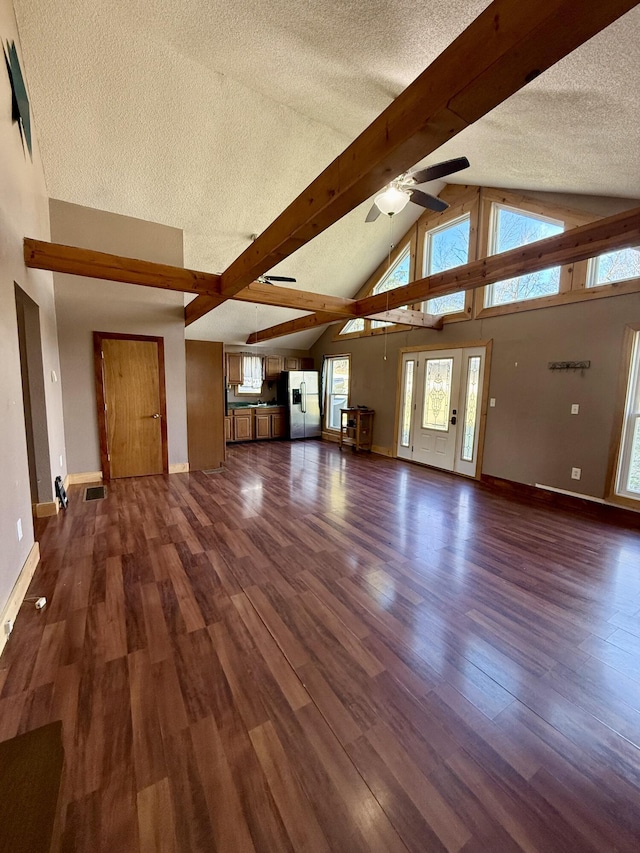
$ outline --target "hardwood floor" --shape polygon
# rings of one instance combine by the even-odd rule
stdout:
[[[64,851],[224,851],[349,851],[637,851],[640,847],[640,536],[636,530],[505,498],[469,481],[377,456],[342,454],[330,443],[305,442],[233,445],[224,473],[162,476],[115,481],[104,501],[83,504],[81,487],[71,487],[68,513],[44,520],[39,534],[43,556],[30,590],[50,600],[41,614],[25,604],[0,663],[0,741],[61,718],[66,761],[56,849]]]

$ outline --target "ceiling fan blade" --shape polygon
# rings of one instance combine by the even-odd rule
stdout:
[[[433,211],[437,212],[441,212],[445,210],[449,207],[448,203],[432,195],[415,189],[410,192],[410,200],[416,204]]]
[[[297,281],[296,278],[291,277],[266,275],[262,277],[269,282],[290,282],[294,283]]]
[[[367,216],[365,220],[367,223],[375,221],[379,216],[381,212],[375,203],[374,203]]]
[[[459,157],[436,164],[414,173],[411,176],[416,184],[421,184],[447,176],[461,170],[468,168],[471,165],[466,157]]]

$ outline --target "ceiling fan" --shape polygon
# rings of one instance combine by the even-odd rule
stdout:
[[[466,157],[460,157],[445,161],[415,172],[408,172],[400,175],[388,185],[386,189],[375,197],[374,203],[366,218],[367,223],[375,221],[382,212],[391,217],[400,212],[409,201],[436,212],[442,212],[448,208],[448,203],[430,194],[416,188],[420,185],[449,175],[469,167],[470,163]]]
[[[261,275],[255,280],[264,284],[272,284],[275,282],[290,282],[294,283],[297,281],[296,278],[283,276]]]

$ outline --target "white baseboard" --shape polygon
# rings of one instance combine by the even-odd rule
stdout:
[[[189,473],[189,462],[184,462],[182,463],[177,463],[169,464],[169,474],[184,473]]]
[[[34,542],[27,558],[15,583],[9,598],[2,611],[0,618],[0,655],[9,638],[5,633],[4,628],[5,623],[9,620],[14,621],[18,613],[40,559],[40,551],[38,542]]]
[[[544,490],[559,494],[593,502],[605,505],[606,501],[600,498],[584,494],[553,487],[542,484],[536,483],[534,487]]]
[[[81,484],[98,482],[102,481],[102,471],[95,471],[93,472],[87,472],[68,474],[65,480],[65,488],[69,485]]]

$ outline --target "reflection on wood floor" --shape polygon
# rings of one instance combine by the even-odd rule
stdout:
[[[500,497],[471,482],[382,457],[342,454],[330,443],[308,442],[234,446],[225,472],[122,480],[111,485],[106,501],[85,503],[74,486],[68,513],[43,521],[40,536],[43,557],[30,590],[50,600],[42,614],[25,605],[0,663],[0,740],[62,718],[66,759],[57,848],[66,851],[258,851],[540,851],[640,850],[640,544],[638,531]]]

